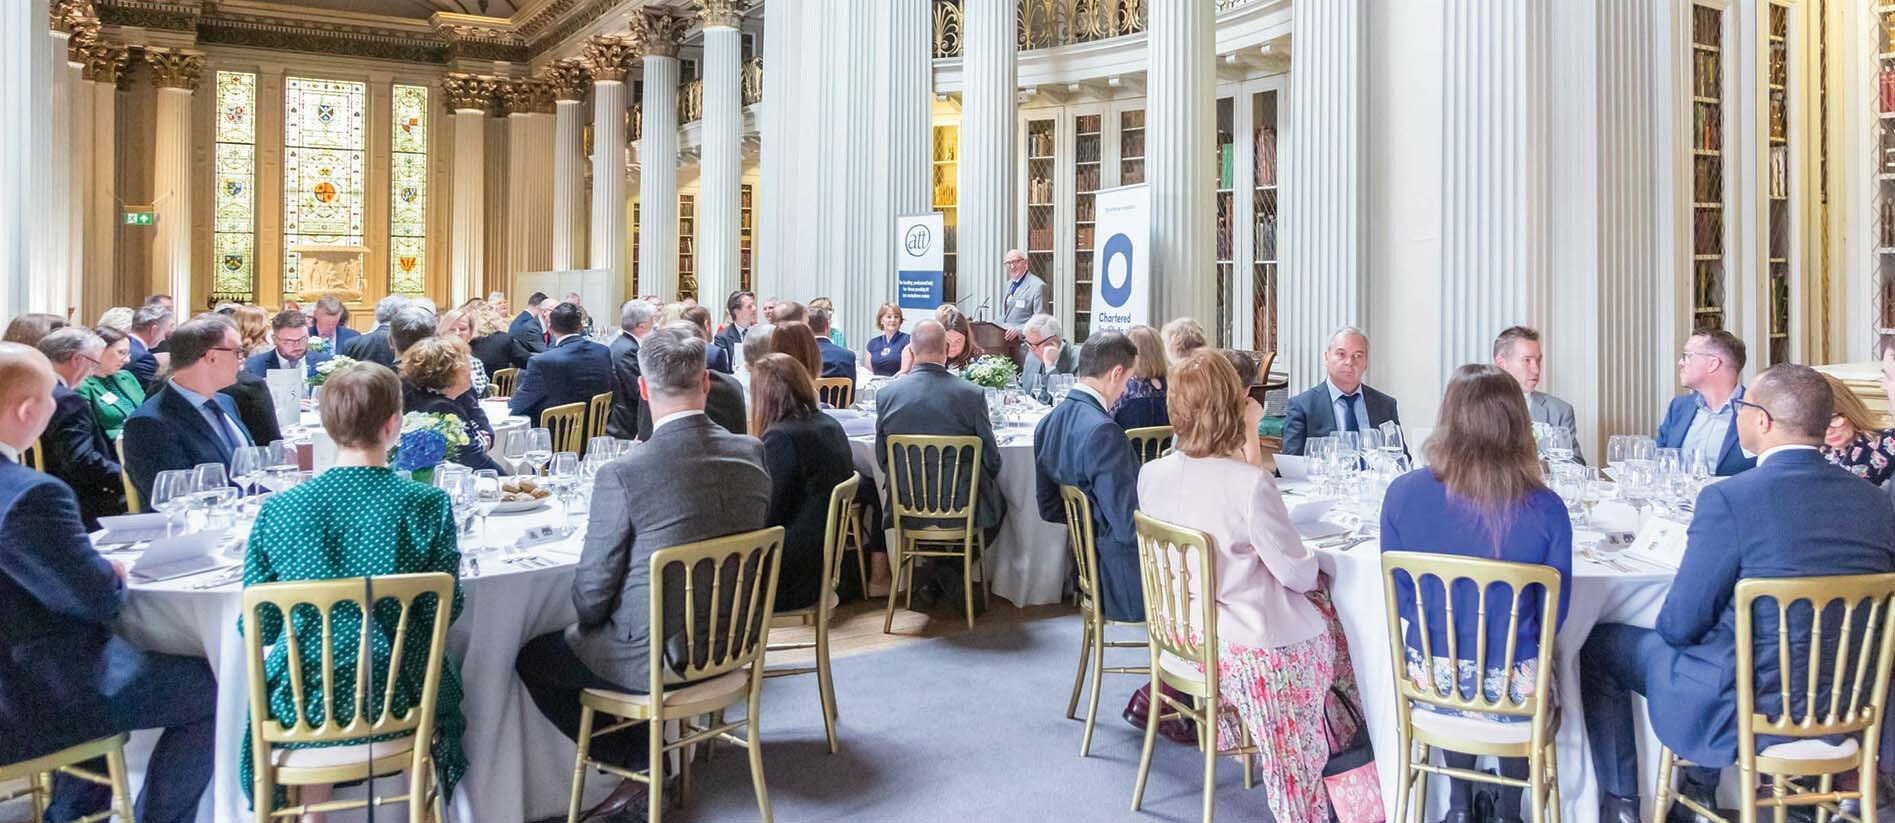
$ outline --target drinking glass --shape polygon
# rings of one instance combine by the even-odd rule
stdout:
[[[616,448],[614,439],[608,436],[597,436],[588,439],[585,453],[587,457],[603,452],[609,453]]]
[[[1592,511],[1596,505],[1604,500],[1608,491],[1607,481],[1602,478],[1598,469],[1593,467],[1580,467],[1583,471],[1580,502],[1584,509],[1584,522],[1588,528],[1593,527]]]
[[[231,515],[231,504],[237,501],[239,494],[238,488],[226,485],[200,489],[196,495],[205,509],[205,528],[209,529],[228,528],[235,519]]]
[[[528,432],[524,429],[514,429],[507,434],[507,439],[503,453],[514,473],[524,473],[525,463],[529,440]]]
[[[1332,475],[1331,466],[1336,449],[1336,442],[1332,436],[1309,438],[1306,442],[1305,454],[1307,469],[1310,477],[1315,483],[1319,495],[1327,493]]]
[[[571,498],[577,487],[580,471],[580,461],[577,454],[570,452],[559,452],[551,456],[548,472],[549,481],[556,487],[562,507],[562,519],[569,518],[571,513]]]
[[[542,469],[551,459],[553,455],[552,440],[550,430],[543,428],[534,428],[526,432],[526,442],[524,457],[536,475],[540,473]]]
[[[995,388],[986,388],[983,392],[987,410],[989,415],[990,424],[999,425],[1004,408],[1004,396],[1000,390]]]
[[[1646,506],[1653,501],[1657,471],[1656,460],[1649,458],[1628,458],[1622,467],[1622,475],[1619,479],[1619,496],[1633,506],[1638,515],[1639,523],[1643,523]]]
[[[474,491],[474,508],[480,519],[480,531],[477,542],[484,542],[487,535],[488,519],[501,500],[501,484],[498,472],[490,469],[477,470],[473,475]]]
[[[269,457],[269,447],[248,446],[235,449],[229,471],[230,477],[246,494],[252,494],[262,472],[265,468]]]
[[[1546,455],[1549,461],[1565,464],[1574,463],[1574,436],[1572,431],[1564,427],[1552,426],[1548,428],[1544,442]]]
[[[1634,436],[1622,435],[1613,435],[1608,438],[1607,449],[1607,465],[1616,477],[1620,468],[1630,456],[1633,441],[1638,439]]]
[[[196,493],[196,476],[193,470],[164,470],[155,474],[149,502],[153,509],[166,515],[166,536],[171,537],[176,516],[187,509],[192,496]]]
[[[1554,463],[1551,467],[1551,488],[1564,502],[1569,512],[1581,507],[1586,481],[1584,467],[1569,463]]]

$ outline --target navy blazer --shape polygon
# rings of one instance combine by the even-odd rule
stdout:
[[[607,434],[615,438],[629,440],[639,438],[640,409],[644,405],[637,381],[641,374],[638,358],[639,342],[631,334],[623,334],[609,344],[612,367],[610,386],[613,397],[607,425]]]
[[[1658,430],[1656,439],[1658,448],[1681,448],[1697,411],[1696,392],[1676,397],[1670,402],[1665,417]],[[1728,428],[1715,465],[1715,474],[1719,476],[1731,476],[1756,466],[1756,458],[1746,456],[1740,447],[1733,409],[1732,423]]]
[[[1665,710],[1651,712],[1651,723],[1660,740],[1684,758],[1712,768],[1734,764],[1737,747],[1734,586],[1743,579],[1895,572],[1895,513],[1880,491],[1828,462],[1815,449],[1791,449],[1775,453],[1759,467],[1706,487],[1698,496],[1680,569],[1657,619],[1656,630],[1669,647],[1660,660],[1645,661],[1649,704]],[[1758,713],[1780,712],[1776,610],[1770,606],[1758,609],[1753,642]],[[1808,654],[1808,611],[1791,610],[1792,651],[1800,684]],[[1840,617],[1823,631],[1825,639],[1836,637]],[[1793,708],[1800,711],[1803,691],[1794,687]]]
[[[733,362],[729,353],[716,345],[706,345],[706,364],[708,369],[725,374],[734,374]]]
[[[1283,445],[1281,453],[1300,456],[1306,453],[1306,439],[1333,435],[1340,427],[1329,391],[1329,382],[1324,380],[1308,390],[1290,399],[1282,437]],[[1390,396],[1363,384],[1360,389],[1370,419],[1358,422],[1364,430],[1377,427],[1385,421],[1400,424],[1396,401]]]
[[[748,413],[744,386],[733,376],[714,371],[707,371],[710,381],[704,411],[711,421],[732,434],[747,435],[749,431]],[[635,426],[631,434],[622,439],[650,440],[654,423],[650,415],[650,404],[641,402],[635,408]],[[636,395],[635,373],[631,391]]]
[[[339,324],[336,329],[332,340],[326,338],[328,345],[324,352],[326,356],[331,356],[341,351],[342,347],[352,340],[360,336],[361,332]],[[311,339],[322,337],[312,324],[309,328]]]
[[[246,358],[241,369],[243,373],[262,379],[267,379],[267,372],[279,367],[274,348]],[[305,376],[312,374],[319,364],[333,357],[333,353],[327,350],[313,351],[306,352],[303,362]]]
[[[1090,394],[1074,390],[1040,422],[1033,433],[1036,458],[1036,497],[1041,518],[1051,523],[1065,523],[1065,511],[1060,485],[1073,485],[1085,493],[1091,505],[1102,614],[1109,620],[1142,621],[1145,615],[1133,515],[1137,507],[1137,477],[1140,464],[1124,432]]]
[[[131,371],[145,389],[148,396],[158,388],[158,378],[159,364],[156,357],[146,345],[137,337],[127,335],[130,351],[126,369]]]
[[[734,323],[728,323],[714,335],[712,346],[723,351],[726,364],[730,365],[740,361],[742,342],[748,330],[739,329]]]
[[[607,347],[579,335],[571,335],[529,361],[509,402],[509,413],[529,417],[535,426],[540,425],[540,415],[546,408],[573,403],[587,403],[596,395],[610,391],[612,366],[610,354]]]
[[[84,396],[56,382],[53,392],[55,410],[41,439],[47,472],[65,482],[78,498],[81,516],[88,528],[97,528],[98,517],[124,513],[125,509],[119,464],[113,457],[113,448],[92,413],[91,406]]]
[[[531,358],[549,348],[545,338],[545,328],[531,312],[523,311],[512,321],[508,333],[512,343],[512,363],[515,368],[525,368]]]
[[[818,338],[818,346],[823,365],[821,377],[829,378],[840,377],[849,379],[853,386],[858,374],[855,352],[831,342],[827,337]]]
[[[0,625],[7,627],[0,635],[0,761],[17,762],[109,733],[112,721],[106,695],[133,682],[142,664],[142,653],[113,635],[111,625],[119,616],[126,588],[107,560],[90,546],[73,492],[58,480],[0,457]]]
[[[509,473],[495,462],[486,451],[494,437],[490,423],[470,391],[457,398],[451,398],[436,392],[419,388],[403,380],[403,400],[404,412],[418,412],[455,415],[461,419],[470,442],[460,450],[453,462],[478,470],[490,469],[504,475]]]
[[[396,368],[396,358],[390,338],[390,329],[386,326],[381,326],[376,329],[358,336],[340,348],[340,353],[359,362],[375,362],[391,369]]]
[[[147,398],[146,402],[128,418],[122,435],[125,455],[124,468],[141,498],[149,504],[153,480],[158,471],[193,468],[201,463],[219,463],[229,466],[231,454],[223,439],[214,432],[202,413],[172,387],[168,380],[157,393]],[[221,404],[233,427],[242,428],[236,405],[228,396],[220,394],[214,397]]]

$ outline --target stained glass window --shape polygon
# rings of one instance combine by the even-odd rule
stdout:
[[[255,302],[256,198],[255,194],[256,75],[252,73],[219,71],[215,75],[216,119],[214,137],[213,257],[215,261],[211,297],[215,301]]]
[[[361,244],[363,240],[365,157],[365,87],[364,83],[288,77],[285,85],[284,154],[284,294],[299,294],[297,246],[308,244]]]
[[[428,138],[427,130],[429,90],[422,86],[394,85],[393,90],[393,117],[391,165],[390,258],[390,293],[420,295],[426,291],[426,263],[425,240],[426,226]]]

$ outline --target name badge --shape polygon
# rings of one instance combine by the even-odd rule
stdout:
[[[107,404],[116,404],[117,398],[114,393],[109,392],[101,393],[101,401]]]

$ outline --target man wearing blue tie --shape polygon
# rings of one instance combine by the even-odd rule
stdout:
[[[1395,399],[1362,383],[1368,367],[1368,342],[1365,334],[1355,327],[1346,326],[1333,333],[1323,353],[1327,380],[1290,400],[1283,435],[1282,454],[1305,455],[1307,439],[1329,436],[1339,431],[1359,432],[1377,428],[1384,422],[1400,423]]]
[[[243,360],[241,341],[235,325],[226,317],[205,313],[177,327],[170,338],[171,378],[127,420],[123,433],[126,471],[142,500],[149,500],[153,479],[160,470],[190,469],[205,462],[228,465],[236,448],[254,445],[240,421],[234,402],[219,391],[235,383]]]

